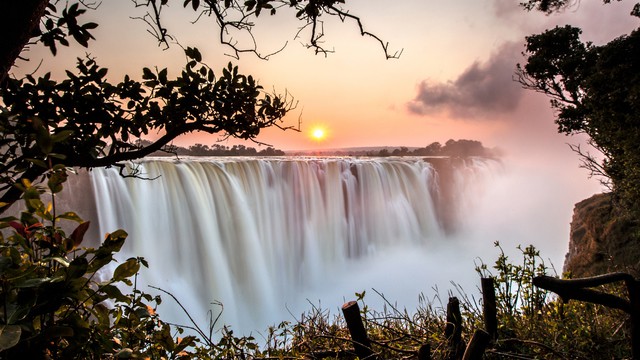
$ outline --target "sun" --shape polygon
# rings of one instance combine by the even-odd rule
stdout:
[[[317,127],[313,129],[312,128],[311,137],[314,139],[318,141],[324,140],[326,136],[326,132],[323,128]]]

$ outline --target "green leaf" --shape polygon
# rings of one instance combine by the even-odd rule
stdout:
[[[66,159],[66,155],[62,154],[53,153],[49,153],[48,156],[51,157],[62,160],[64,160]]]
[[[85,275],[87,271],[88,267],[88,260],[84,257],[78,257],[71,262],[67,270],[67,278],[79,278]]]
[[[17,325],[0,325],[0,352],[13,347],[18,344],[21,336],[21,327]]]
[[[53,279],[49,278],[45,277],[46,278],[33,278],[20,282],[18,282],[14,284],[14,288],[36,288],[45,283],[51,283]]]
[[[115,271],[114,270],[113,280],[120,281],[125,279],[134,275],[139,271],[140,265],[137,259],[131,258],[125,262],[117,267]]]
[[[101,291],[106,294],[109,298],[120,302],[129,303],[129,298],[122,293],[120,289],[116,286],[112,285],[103,285],[105,286],[101,287]]]
[[[66,212],[60,215],[56,216],[56,219],[64,219],[78,222],[82,222],[82,220],[77,213],[70,211],[72,212]],[[73,238],[73,233],[72,236]]]
[[[22,300],[19,304],[13,303],[9,303],[6,307],[8,316],[7,321],[8,324],[14,324],[27,317],[29,313],[32,309],[36,303],[37,298],[38,297],[34,294],[27,298]]]
[[[53,149],[53,142],[51,137],[47,130],[43,127],[41,127],[37,130],[39,130],[36,135],[36,141],[42,153],[47,154],[51,153]]]
[[[75,132],[71,130],[63,130],[52,135],[51,138],[52,142],[57,143],[61,142],[65,140]]]
[[[46,169],[48,169],[48,167],[46,163],[42,160],[33,158],[27,158],[26,160],[39,167]]]

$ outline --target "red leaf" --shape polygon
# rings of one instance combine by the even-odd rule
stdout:
[[[24,237],[28,236],[26,234],[25,227],[20,223],[15,221],[11,221],[10,223],[9,221],[9,225],[16,230],[17,233]]]
[[[74,248],[79,246],[83,240],[85,234],[89,227],[91,221],[87,221],[82,223],[74,230],[70,236],[73,242]]]

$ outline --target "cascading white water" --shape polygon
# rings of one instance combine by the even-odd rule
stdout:
[[[437,172],[431,162],[417,158],[358,159],[354,158],[195,158],[182,160],[152,159],[136,163],[141,176],[155,180],[148,181],[121,177],[115,169],[94,169],[91,174],[101,234],[121,228],[130,233],[124,252],[131,256],[143,256],[149,261],[151,269],[143,272],[143,281],[173,293],[192,314],[201,319],[215,300],[224,304],[223,322],[243,331],[262,330],[268,325],[284,319],[292,303],[303,303],[305,290],[331,291],[332,277],[348,269],[355,262],[399,248],[424,249],[444,239],[464,213],[470,186],[477,186],[497,162],[479,159],[447,163],[447,172]],[[173,313],[175,322],[185,317]]]

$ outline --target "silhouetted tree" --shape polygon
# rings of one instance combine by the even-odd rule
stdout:
[[[602,160],[577,146],[571,147],[581,156],[584,166],[594,175],[601,175],[603,183],[611,188],[616,196],[626,208],[640,210],[640,130],[640,31],[636,30],[599,47],[580,39],[581,29],[569,25],[548,30],[541,34],[527,37],[526,52],[527,62],[524,66],[518,65],[518,80],[524,87],[545,94],[551,98],[551,106],[555,109],[558,132],[568,134],[584,133],[589,136],[591,144],[604,155]]]

